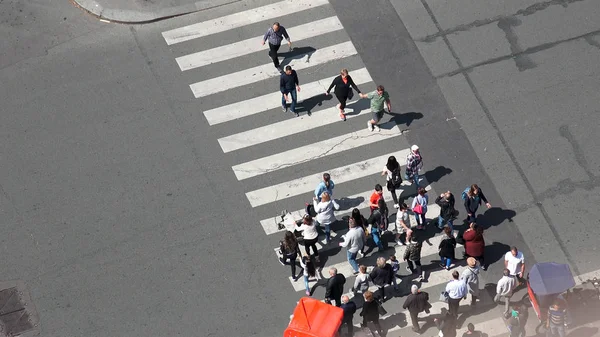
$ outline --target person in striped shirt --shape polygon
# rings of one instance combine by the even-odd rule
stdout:
[[[283,71],[280,66],[278,57],[277,53],[279,49],[284,38],[286,39],[288,44],[291,49],[291,40],[285,28],[281,26],[279,22],[275,22],[269,30],[265,34],[263,37],[262,44],[263,46],[267,40],[270,48],[269,55],[271,58],[275,67],[281,72]]]

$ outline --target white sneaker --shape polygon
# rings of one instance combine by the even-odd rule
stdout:
[[[374,125],[374,129],[378,132],[380,132],[380,127],[378,125]]]
[[[396,244],[399,246],[404,245],[403,242],[402,243],[399,239],[397,242],[396,240]]]
[[[399,208],[399,204],[394,204],[394,208],[398,209]]]
[[[367,122],[368,128],[369,131],[373,131],[374,130],[373,125],[369,122]]]

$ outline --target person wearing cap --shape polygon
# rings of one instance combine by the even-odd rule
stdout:
[[[460,279],[466,284],[468,289],[468,293],[471,294],[471,306],[475,306],[476,301],[479,296],[480,289],[479,288],[479,275],[480,269],[475,258],[471,257],[467,258],[468,267],[463,271]]]
[[[415,332],[420,333],[421,329],[418,322],[418,314],[423,311],[428,312],[432,306],[429,302],[429,296],[427,292],[420,291],[417,285],[413,284],[411,287],[411,294],[408,295],[403,305],[403,309],[407,309],[410,314],[412,325],[413,325],[412,330]]]
[[[422,159],[418,145],[412,145],[411,150],[406,159],[406,165],[405,180],[413,182],[418,189],[419,186],[419,172],[422,168],[423,164]]]

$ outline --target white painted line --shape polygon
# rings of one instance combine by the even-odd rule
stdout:
[[[312,8],[328,4],[328,0],[287,0],[240,12],[214,19],[190,25],[163,32],[162,34],[167,44],[170,45],[218,33],[245,26],[250,24],[268,20],[279,17],[283,15],[288,15],[306,10]],[[265,33],[271,23],[270,21],[265,27]],[[255,42],[260,45],[260,39]],[[294,36],[290,36],[293,42]]]
[[[230,152],[248,147],[313,129],[316,125],[323,126],[342,121],[339,117],[337,108],[326,108],[312,113],[314,117],[304,115],[299,118],[286,119],[278,122],[218,139],[218,141],[224,153]],[[351,107],[359,101],[353,101],[347,103],[345,111],[348,120],[357,116]],[[364,109],[359,109],[359,111],[368,109],[369,103],[366,99],[362,101]],[[318,122],[315,122],[315,118],[318,118]]]
[[[272,63],[268,63],[229,74],[191,84],[190,86],[195,98],[203,97],[272,78],[279,78],[282,74],[274,67]],[[335,60],[352,56],[358,54],[351,41],[347,41],[342,43],[295,56],[290,59],[288,63],[282,63],[282,68],[289,66],[298,71],[326,63]],[[285,60],[281,56],[280,60]]]
[[[358,194],[338,199],[336,197],[336,201],[340,206],[340,210],[334,212],[335,216],[339,219],[343,216],[351,213],[353,208],[357,208],[361,210],[369,208],[369,198],[373,191],[372,189]],[[277,217],[268,218],[260,221],[260,223],[267,235],[285,231],[285,229],[280,230],[277,225],[281,217],[275,216]],[[398,197],[401,197],[405,190],[411,192],[415,193],[415,188],[405,181],[402,182],[403,188],[397,190]],[[439,210],[435,211],[433,210],[432,205],[428,205],[429,209],[426,215],[429,220],[439,213]],[[301,219],[305,212],[305,209],[290,212],[295,219]],[[384,188],[384,201],[389,202],[393,201],[391,194]],[[425,179],[421,179],[421,186],[426,185],[425,190],[430,191],[431,187]],[[411,221],[411,225],[416,226],[414,216]]]
[[[342,152],[362,146],[401,136],[402,133],[394,121],[391,121],[380,125],[381,132],[371,131],[366,128],[361,128],[360,130],[293,149],[233,166],[232,168],[238,180],[242,180],[268,173],[281,169],[317,159],[323,156],[327,156]],[[382,166],[386,163],[383,161]]]
[[[211,49],[175,58],[181,70],[184,71],[231,59],[257,52],[263,51],[267,52],[268,48],[260,44],[263,35]],[[290,28],[286,28],[295,45],[300,41],[331,32],[337,31],[343,29],[342,24],[336,16],[326,18]]]
[[[205,117],[210,125],[214,125],[234,120],[240,118],[260,113],[275,108],[280,108],[281,104],[281,91],[276,92],[212,109],[204,112]],[[331,82],[336,76],[332,76],[321,80],[301,85],[301,91],[298,95],[298,104],[302,102],[301,96],[305,99],[319,95],[324,95]],[[356,85],[367,83],[373,81],[366,68],[362,68],[351,72],[353,80]]]
[[[306,193],[313,191],[322,179],[322,172],[328,172],[335,183],[338,184],[365,177],[373,174],[380,173],[389,156],[393,155],[397,158],[404,158],[409,153],[410,149],[405,149],[397,152],[373,158],[334,169],[326,170],[300,178],[246,193],[246,195],[252,207],[255,207]]]

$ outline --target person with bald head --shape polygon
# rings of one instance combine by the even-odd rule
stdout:
[[[341,334],[341,328],[345,325],[347,326],[347,336],[353,336],[353,316],[356,312],[357,308],[356,304],[352,301],[351,302],[347,295],[343,295],[341,298],[341,304],[340,308],[342,309],[344,313],[341,326],[339,330]]]

